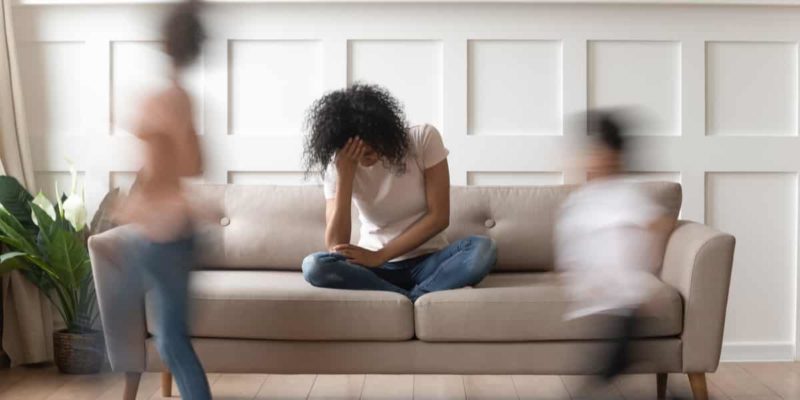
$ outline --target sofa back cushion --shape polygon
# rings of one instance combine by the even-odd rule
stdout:
[[[316,186],[198,185],[191,188],[192,199],[204,213],[206,218],[199,224],[201,265],[212,268],[299,270],[304,257],[314,252],[324,251],[325,203],[321,188]],[[565,185],[538,187],[453,187],[451,193],[451,216],[447,236],[452,241],[471,235],[485,235],[495,239],[498,247],[498,261],[495,271],[546,271],[552,269],[553,259],[552,239],[555,220],[560,205],[577,186]],[[681,187],[675,183],[658,182],[654,183],[642,183],[644,190],[669,211],[672,218],[677,218],[681,203]],[[354,209],[352,242],[357,244],[359,223]]]
[[[325,212],[324,200],[321,187],[307,186],[234,185],[210,185],[204,184],[190,187],[190,196],[202,211],[203,217],[197,227],[199,234],[199,252],[201,265],[211,268],[298,270],[305,255],[324,250]]]
[[[478,234],[488,236],[495,240],[498,248],[498,260],[494,271],[548,271],[553,269],[553,230],[561,203],[579,186],[573,185],[561,185],[563,186],[517,187],[454,187],[452,191],[450,227],[447,231],[447,238],[452,241],[470,235]],[[678,183],[658,182],[640,184],[647,193],[667,210],[671,218],[677,219],[681,205],[681,187]]]

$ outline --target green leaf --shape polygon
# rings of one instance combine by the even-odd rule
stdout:
[[[79,332],[91,329],[92,325],[97,319],[98,313],[90,260],[86,245],[86,229],[78,232],[64,216],[63,210],[59,209],[52,215],[46,210],[47,204],[40,202],[34,203],[28,199],[28,210],[26,216],[34,215],[39,225],[38,229],[30,231],[5,207],[0,206],[0,241],[12,250],[0,256],[0,274],[12,270],[19,270],[47,296],[61,315],[70,331]]]
[[[10,176],[0,176],[0,202],[17,221],[21,222],[21,225],[34,232],[36,228],[31,218],[31,210],[29,204],[33,197],[16,179]]]
[[[13,270],[22,270],[27,268],[29,266],[24,263],[20,257],[24,256],[26,253],[18,252],[10,252],[0,255],[0,276]]]
[[[55,269],[51,265],[41,258],[37,256],[29,254],[25,254],[24,259],[36,267],[38,267],[29,269],[32,273],[29,279],[41,289],[52,289],[59,285],[64,285],[61,277]]]
[[[36,254],[37,250],[33,234],[27,229],[5,208],[0,208],[0,233],[11,240],[3,242],[16,247],[12,250],[15,250],[27,252]]]
[[[51,234],[49,232],[53,229],[54,219],[48,212],[43,209],[37,204],[31,202],[31,208],[33,213],[37,219],[40,232],[39,233],[41,234],[43,230],[47,235]]]
[[[26,253],[15,251],[11,251],[0,255],[0,264],[8,261],[17,257],[24,256],[26,255]]]
[[[25,247],[25,243],[18,240],[19,239],[13,238],[8,236],[0,235],[0,243],[4,243],[8,247],[12,249],[20,249]]]
[[[71,291],[80,287],[81,282],[84,277],[91,274],[88,252],[81,235],[73,231],[64,228],[59,224],[51,224],[45,228],[43,224],[39,224],[43,227],[40,231],[39,247],[47,262],[59,277],[59,281],[63,282]],[[37,213],[37,218],[41,217]]]

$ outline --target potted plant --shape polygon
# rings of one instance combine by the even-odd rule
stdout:
[[[62,195],[55,205],[40,192],[35,198],[12,177],[0,176],[0,241],[4,246],[3,253],[0,257],[0,274],[13,270],[19,270],[45,294],[64,320],[67,329],[54,332],[55,363],[61,372],[82,374],[99,372],[104,361],[104,345],[102,332],[94,328],[99,317],[90,261],[86,244],[88,236],[87,217],[82,193],[76,191],[77,173],[72,169],[72,189],[69,195]]]

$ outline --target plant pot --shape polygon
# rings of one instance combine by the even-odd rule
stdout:
[[[103,335],[102,331],[93,331],[85,333],[71,333],[64,330],[53,333],[55,362],[60,372],[67,374],[91,374],[98,373],[102,368],[105,358],[105,347]]]

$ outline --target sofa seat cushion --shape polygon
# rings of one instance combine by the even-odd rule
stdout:
[[[576,302],[565,289],[565,280],[556,273],[545,272],[541,273],[501,273],[491,274],[475,287],[427,294],[418,299],[415,305],[416,335],[420,340],[435,342],[495,342],[606,339],[614,336],[613,324],[608,316],[597,315],[566,321],[563,316]],[[681,296],[676,290],[653,276],[643,279],[652,290],[653,296],[642,308],[643,319],[635,335],[639,337],[666,337],[680,334],[682,330],[683,309]]]
[[[221,270],[216,271],[206,270],[193,272],[190,287],[190,334],[194,337],[284,340],[335,340],[398,341],[412,339],[414,334],[413,304],[404,296],[389,292],[336,290],[313,287],[303,279],[302,273],[293,271]],[[158,310],[153,305],[152,294],[148,294],[146,301],[148,332],[153,333]]]

